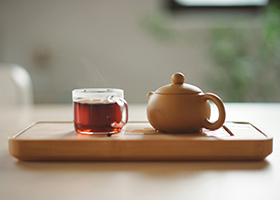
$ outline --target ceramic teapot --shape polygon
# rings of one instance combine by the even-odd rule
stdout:
[[[181,73],[176,73],[171,77],[172,83],[161,87],[154,92],[150,92],[147,96],[148,101],[147,108],[147,116],[148,120],[153,127],[158,131],[162,132],[175,133],[189,133],[200,132],[202,128],[213,130],[220,128],[223,124],[225,120],[225,110],[224,105],[221,99],[216,95],[212,93],[203,93],[202,90],[195,86],[190,84],[184,83],[185,79],[184,75]],[[208,99],[209,100],[215,103],[218,109],[219,113],[218,119],[214,122],[209,121],[210,117],[211,109]]]

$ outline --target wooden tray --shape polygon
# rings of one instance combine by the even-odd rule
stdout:
[[[226,122],[223,127],[215,131],[204,130],[200,133],[182,134],[170,134],[157,132],[152,128],[148,122],[132,122],[128,123],[122,132],[111,136],[103,135],[84,135],[78,134],[74,131],[72,122],[36,122],[13,137],[9,139],[9,151],[11,155],[20,160],[29,161],[42,161],[61,160],[76,161],[80,160],[103,161],[127,161],[131,160],[135,161],[146,160],[154,161],[159,160],[173,161],[184,160],[262,160],[272,152],[272,138],[250,123],[244,122]]]

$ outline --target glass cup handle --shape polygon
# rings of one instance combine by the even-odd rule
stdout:
[[[219,116],[217,121],[213,122],[211,122],[207,119],[205,120],[204,127],[211,130],[215,130],[219,128],[224,124],[226,116],[224,105],[221,99],[216,95],[212,93],[206,93],[204,95],[206,99],[211,101],[215,103],[217,107],[219,112]]]
[[[122,98],[120,98],[116,100],[116,102],[119,106],[121,110],[122,116],[121,120],[119,124],[120,125],[124,126],[127,123],[128,119],[128,106],[126,100]]]
[[[110,126],[115,127],[121,126],[123,127],[128,121],[128,106],[126,100],[122,98],[117,98],[113,96],[109,96],[111,97],[108,97],[108,101],[116,102],[120,108],[121,112],[121,121],[118,123],[114,123]]]

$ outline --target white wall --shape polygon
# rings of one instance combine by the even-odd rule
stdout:
[[[71,90],[80,87],[115,87],[124,88],[127,102],[132,103],[146,102],[146,93],[170,82],[171,75],[175,72],[180,71],[186,75],[186,82],[196,85],[206,92],[210,92],[205,79],[211,67],[207,34],[207,30],[196,27],[192,30],[192,26],[198,25],[206,19],[194,19],[190,17],[183,17],[186,25],[181,31],[177,25],[181,23],[182,19],[178,19],[162,10],[162,1],[156,0],[142,0],[138,1],[122,0],[59,0],[53,1],[39,0],[0,0],[0,61],[5,62],[10,62],[22,65],[30,72],[34,86],[35,98],[36,103],[69,103],[71,99]],[[154,21],[159,22],[161,27],[167,32],[167,37],[154,35],[149,27]]]

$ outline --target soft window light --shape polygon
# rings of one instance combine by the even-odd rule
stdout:
[[[179,5],[186,6],[264,6],[268,4],[268,0],[175,0]]]

